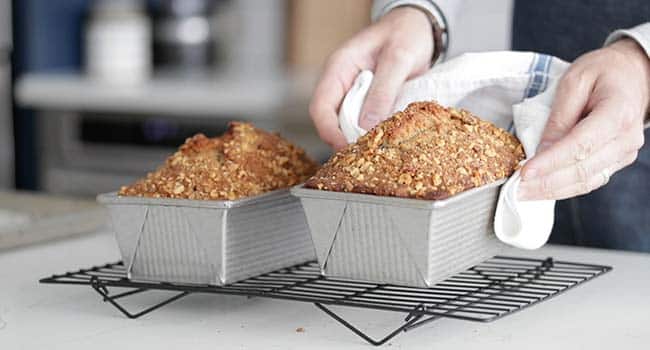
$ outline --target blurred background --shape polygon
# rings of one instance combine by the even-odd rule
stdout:
[[[106,213],[93,201],[96,194],[113,191],[154,169],[189,136],[199,132],[212,136],[222,133],[230,120],[248,120],[265,129],[277,131],[322,162],[331,152],[318,138],[308,115],[309,98],[323,64],[329,54],[344,41],[370,22],[370,0],[21,0],[0,0],[0,180],[0,249],[77,234],[95,231],[106,223]],[[510,41],[511,0],[466,0],[462,18],[452,30],[451,57],[466,51],[507,49]]]
[[[317,160],[326,160],[330,151],[318,138],[308,116],[309,97],[325,59],[338,45],[369,23],[371,0],[19,0],[0,0],[0,176],[0,231],[17,227],[60,212],[79,212],[79,204],[95,210],[91,199],[98,193],[113,191],[152,170],[187,137],[199,132],[212,136],[222,133],[229,120],[248,120],[265,129],[274,130],[303,147]],[[466,0],[462,19],[453,30],[449,57],[467,51],[508,49],[512,5],[510,0]],[[469,27],[483,28],[470,34]]]
[[[371,0],[147,0],[27,0],[15,1],[11,10],[10,0],[1,0],[2,28],[0,32],[2,95],[0,183],[7,188],[14,187],[60,194],[93,196],[99,192],[111,191],[154,168],[187,137],[197,132],[213,135],[221,133],[229,120],[249,120],[261,127],[279,131],[286,137],[306,148],[316,158],[325,159],[330,151],[318,139],[309,119],[307,107],[311,91],[324,60],[342,42],[369,23]],[[480,36],[472,36],[462,23],[457,26],[453,42],[464,46],[451,46],[451,56],[469,50],[506,49],[509,41],[510,1],[496,0],[487,1],[469,0],[463,21],[484,27]]]

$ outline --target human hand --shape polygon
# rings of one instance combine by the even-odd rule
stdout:
[[[606,184],[612,174],[635,161],[639,150],[644,145],[643,124],[650,97],[650,60],[640,46],[631,39],[623,39],[603,48],[588,53],[578,58],[565,74],[559,84],[549,118],[536,154],[522,169],[522,181],[519,188],[519,198],[524,200],[563,199],[585,194]]]
[[[427,15],[418,9],[410,7],[399,7],[391,11],[379,20],[357,34],[345,43],[329,57],[313,95],[309,108],[311,117],[321,138],[335,149],[340,149],[347,144],[338,124],[338,110],[345,95],[352,85],[359,72],[366,69],[374,71],[374,77],[361,112],[359,123],[362,128],[368,130],[389,116],[400,88],[407,79],[425,72],[429,68],[434,46],[431,24]]]

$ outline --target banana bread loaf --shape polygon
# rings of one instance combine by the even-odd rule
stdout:
[[[434,102],[417,102],[378,125],[357,141],[338,152],[311,178],[306,183],[305,187],[331,191],[350,192],[389,196],[417,198],[434,200],[443,199],[468,189],[480,186],[510,176],[524,157],[523,147],[514,136],[488,122],[484,121],[464,110],[443,107]]]
[[[134,196],[216,200],[233,200],[291,186],[300,183],[315,173],[318,165],[306,155],[304,151],[277,135],[256,128],[249,123],[231,122],[227,131],[221,137],[209,138],[202,134],[198,134],[186,140],[179,150],[167,159],[164,165],[144,178],[129,186],[122,187],[118,193],[123,196]]]

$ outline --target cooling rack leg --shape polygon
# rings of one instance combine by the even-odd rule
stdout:
[[[107,289],[103,286],[95,284],[91,284],[91,287],[99,294],[100,294],[105,302],[108,302],[116,308],[123,314],[129,318],[134,319],[149,313],[161,307],[179,299],[191,293],[186,291],[177,294],[161,302],[143,310],[139,312],[135,313],[131,313],[116,301],[116,299],[141,292],[146,291],[146,289],[138,289],[131,291],[111,296],[109,294]]]
[[[314,303],[314,305],[347,328],[372,345],[379,346],[384,344],[402,332],[406,332],[410,329],[421,326],[423,324],[438,319],[435,317],[430,317],[424,320],[420,321],[424,314],[415,313],[419,308],[414,309],[414,312],[410,313],[405,320],[405,323],[387,335],[383,338],[379,340],[374,339],[345,320],[328,308],[319,303]]]

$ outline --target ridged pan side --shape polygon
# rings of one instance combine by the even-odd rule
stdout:
[[[410,209],[402,209],[401,214],[408,211],[412,220],[408,227],[400,226],[396,218],[397,212],[395,208],[389,206],[363,203],[348,202],[325,266],[325,273],[329,276],[343,277],[378,282],[415,285],[423,285],[426,270],[422,270],[418,266],[417,256],[410,250],[404,239],[411,235],[425,238],[419,244],[426,243],[426,234],[430,212],[426,210]]]
[[[429,267],[427,285],[430,286],[458,272],[466,269],[496,255],[504,246],[495,236],[493,230],[493,222],[497,196],[500,188],[492,188],[482,192],[478,192],[462,200],[443,207],[437,208],[433,211],[430,230],[428,263]]]
[[[130,278],[141,280],[220,285],[230,283],[256,275],[312,260],[315,255],[304,213],[298,199],[290,196],[289,191],[283,190],[252,198],[224,203],[166,199],[159,203],[153,198],[130,198],[118,197],[114,193],[99,196],[98,200],[106,205],[109,209],[115,234]]]
[[[285,267],[309,261],[315,259],[315,252],[303,210],[298,199],[291,196],[287,195],[272,202],[266,202],[238,208],[231,209],[228,214],[226,230],[224,239],[225,253],[223,282],[229,283]]]
[[[329,276],[421,287],[429,287],[451,275],[467,268],[495,255],[503,246],[493,234],[492,223],[500,183],[494,183],[458,195],[442,201],[415,200],[313,190],[297,187],[292,188],[292,193],[301,198],[308,221],[322,271]]]

